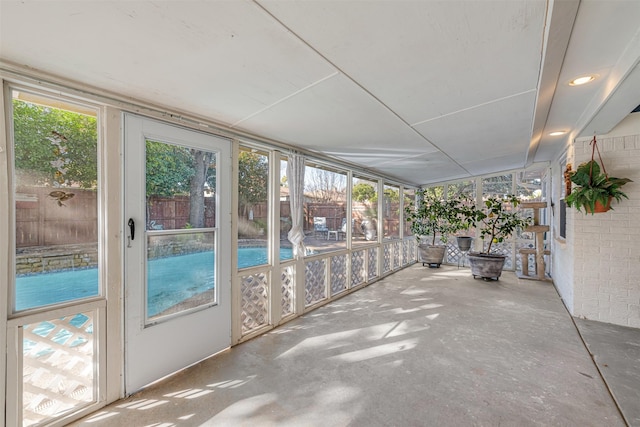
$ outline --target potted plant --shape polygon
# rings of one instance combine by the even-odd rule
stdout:
[[[580,212],[582,208],[586,213],[607,212],[610,208],[611,201],[614,197],[618,202],[623,198],[629,198],[626,194],[620,190],[620,187],[627,183],[632,181],[627,178],[621,178],[609,177],[596,161],[592,159],[590,161],[580,164],[576,170],[568,173],[569,177],[574,186],[571,190],[570,194],[566,196],[565,201],[569,207],[574,207]]]
[[[487,242],[484,252],[469,252],[468,257],[472,273],[474,278],[492,279],[499,280],[507,256],[492,251],[493,245],[502,242],[513,234],[517,228],[523,228],[531,223],[531,218],[522,217],[515,209],[521,201],[514,195],[508,195],[502,198],[492,196],[484,201],[482,208],[474,210],[472,214],[476,222],[476,226],[483,241]]]
[[[422,264],[431,267],[439,267],[443,261],[446,250],[446,244],[449,235],[455,233],[464,228],[468,228],[472,221],[468,215],[464,215],[463,199],[457,198],[442,200],[427,194],[424,189],[417,192],[418,199],[417,206],[412,203],[405,208],[406,221],[410,222],[410,229],[418,241],[420,260]],[[430,244],[422,244],[423,237],[430,239]],[[437,237],[442,244],[436,244]]]

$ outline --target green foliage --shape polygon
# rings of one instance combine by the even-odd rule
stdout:
[[[38,105],[14,99],[13,104],[15,161],[16,170],[21,174],[31,176],[31,184],[50,185],[58,185],[62,183],[73,183],[85,188],[95,188],[97,181],[97,122],[96,117],[46,106]]]
[[[176,195],[184,195],[189,194],[190,188],[190,181],[195,173],[192,154],[188,148],[165,143],[147,140],[146,143],[146,191],[148,196],[154,195],[159,196],[170,197]]]
[[[405,209],[406,217],[406,221],[410,222],[410,229],[419,241],[424,236],[432,236],[432,245],[435,244],[436,236],[440,235],[440,239],[444,244],[448,239],[448,235],[470,227],[474,218],[471,210],[467,207],[466,200],[462,198],[455,198],[444,200],[440,198],[436,198],[433,193],[427,189],[418,191],[418,196],[417,207],[411,202]]]
[[[488,255],[491,251],[492,244],[502,242],[514,233],[516,229],[525,227],[531,223],[531,218],[525,218],[521,216],[519,211],[515,210],[521,201],[514,195],[507,195],[503,198],[495,197],[490,197],[483,202],[482,208],[472,210],[472,216],[476,221],[476,226],[479,230],[480,235],[483,240],[488,240],[489,244],[485,252]],[[511,211],[508,206],[511,206]]]
[[[239,153],[238,175],[238,179],[239,204],[244,207],[263,202],[267,200],[268,182],[268,177],[269,167],[267,157],[260,154],[247,151],[243,151]]]
[[[352,191],[352,196],[353,200],[363,203],[368,202],[372,202],[377,199],[377,193],[376,189],[372,184],[361,182],[353,186]]]
[[[611,198],[615,198],[618,202],[623,198],[629,197],[619,188],[632,180],[625,178],[621,178],[607,177],[606,174],[602,173],[599,164],[594,160],[591,161],[580,164],[577,169],[570,174],[570,179],[575,185],[570,194],[565,199],[568,206],[574,207],[580,212],[582,207],[586,212],[593,214],[595,210],[595,205],[597,201],[604,206],[607,206]]]

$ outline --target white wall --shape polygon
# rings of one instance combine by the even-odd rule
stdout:
[[[573,316],[633,327],[640,327],[640,113],[634,113],[621,122],[610,134],[597,136],[598,145],[606,170],[610,176],[631,178],[634,182],[625,185],[622,190],[629,196],[629,200],[623,199],[620,203],[613,202],[613,211],[592,215],[578,212],[573,208],[567,208],[567,237],[565,241],[554,237],[552,249],[554,283]],[[567,161],[576,169],[577,165],[591,159],[591,137],[576,140],[567,152]],[[564,185],[560,165],[555,165],[553,171],[553,196],[558,196],[560,185]]]

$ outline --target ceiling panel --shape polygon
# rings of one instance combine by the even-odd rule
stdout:
[[[525,154],[530,142],[531,124],[536,93],[532,91],[526,94],[513,97],[479,107],[426,122],[414,127],[437,146],[442,147],[457,163],[464,163],[474,160],[484,160],[488,162],[493,162],[502,154],[520,153],[520,167],[524,166]]]
[[[0,52],[13,61],[136,98],[199,114],[230,124],[257,112],[335,72],[334,68],[295,37],[287,32],[254,3],[240,1],[226,2],[3,2],[0,41]],[[39,31],[22,31],[26,23]]]
[[[372,150],[388,149],[415,152],[432,152],[436,149],[419,134],[405,124],[387,109],[381,105],[343,75],[338,74],[242,122],[238,127],[287,143],[313,150],[334,153],[336,148],[351,148],[358,149],[365,155]]]
[[[283,1],[279,0],[191,1],[72,1],[0,0],[0,67],[13,71],[19,69],[40,78],[65,79],[115,94],[120,99],[147,102],[171,114],[184,114],[327,155],[414,183],[431,183],[522,167],[529,163],[553,160],[574,137],[598,127],[612,127],[626,116],[628,106],[640,104],[640,79],[632,71],[640,62],[640,1],[604,0],[545,0]],[[580,88],[567,87],[568,79],[587,72],[601,74],[593,84]],[[548,137],[551,130],[568,129],[565,137]]]
[[[469,176],[467,172],[448,158],[442,153],[437,152],[411,158],[406,158],[398,162],[387,162],[386,164],[378,166],[376,169],[391,176],[402,177],[412,183],[421,184],[435,183],[449,180],[466,178]]]
[[[260,1],[270,12],[348,75],[360,83],[409,123],[415,123],[536,88],[540,65],[546,1],[515,1],[425,1],[403,2],[400,8],[397,2],[331,2],[329,8],[326,2],[300,2]]]

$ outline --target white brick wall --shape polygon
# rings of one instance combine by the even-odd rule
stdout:
[[[607,137],[607,135],[597,136],[598,145],[607,172],[610,176],[631,178],[634,182],[624,185],[623,190],[630,198],[619,203],[613,202],[613,210],[595,215],[580,213],[572,208],[567,208],[567,242],[556,241],[552,249],[554,253],[554,282],[573,315],[599,321],[640,328],[640,112],[624,120],[627,127],[632,119],[637,126],[631,126],[636,135]],[[577,165],[591,158],[590,138],[577,140],[568,154],[568,160],[576,170]]]

